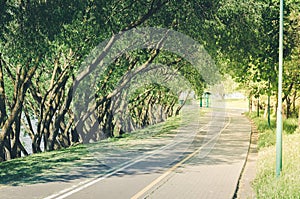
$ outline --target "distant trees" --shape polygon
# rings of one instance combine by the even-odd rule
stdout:
[[[279,1],[262,1],[234,1],[225,8],[219,15],[220,20],[224,26],[219,26],[224,28],[220,32],[220,42],[222,50],[231,52],[224,54],[227,59],[222,58],[221,62],[225,65],[224,69],[249,90],[249,99],[251,102],[253,97],[259,99],[259,95],[277,95],[278,46],[279,30]],[[285,111],[287,117],[297,114],[296,105],[296,100],[300,97],[299,90],[299,68],[299,54],[298,50],[299,42],[299,18],[300,14],[299,10],[300,2],[292,0],[285,1],[284,36],[284,70],[283,101],[285,105]],[[232,20],[231,15],[235,15],[237,20]]]

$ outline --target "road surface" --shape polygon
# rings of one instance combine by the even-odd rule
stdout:
[[[76,171],[67,171],[66,177],[74,174],[72,178],[68,177],[64,180],[55,180],[44,183],[33,184],[21,186],[6,186],[0,188],[0,198],[11,199],[27,198],[60,199],[111,198],[115,199],[122,198],[153,198],[157,199],[176,198],[220,198],[228,199],[233,197],[248,152],[251,129],[249,122],[238,110],[212,109],[205,115],[196,114],[187,121],[170,135],[156,137],[135,141],[137,143],[127,148],[107,150],[107,153],[99,153],[95,150],[91,152],[95,158],[94,163]],[[104,170],[94,177],[84,177],[80,175],[85,172],[91,172],[91,170]],[[200,107],[190,106],[194,111],[199,112]]]

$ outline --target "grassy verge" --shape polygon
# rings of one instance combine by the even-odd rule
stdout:
[[[250,115],[250,116],[257,126],[259,133],[259,139],[258,143],[259,151],[257,166],[257,174],[253,184],[256,194],[257,198],[264,198],[268,199],[273,198],[287,198],[291,199],[295,198],[299,199],[300,193],[300,134],[298,129],[297,131],[297,119],[288,119],[284,121],[283,140],[283,169],[280,178],[276,178],[275,173],[276,150],[275,146],[276,140],[275,130],[276,126],[274,117],[271,121],[271,126],[269,127],[266,119],[262,118],[258,118],[254,116],[256,114]]]
[[[258,132],[259,132],[258,149],[262,149],[262,148],[275,145],[276,141],[276,122],[275,118],[271,118],[270,126],[269,126],[266,118],[261,117],[257,117],[255,112],[254,112],[250,114],[249,113],[247,114],[252,120],[256,124]],[[297,129],[298,121],[296,118],[290,118],[283,121],[283,134],[286,135],[294,134],[295,133]]]
[[[34,183],[50,181],[57,180],[61,180],[61,178],[58,174],[62,173],[64,171],[68,171],[71,167],[83,165],[86,161],[85,159],[88,155],[88,151],[86,146],[81,145],[65,149],[51,152],[47,152],[33,155],[0,163],[0,184],[5,185],[18,185],[28,183]]]
[[[18,185],[58,181],[64,181],[98,175],[106,171],[104,169],[99,168],[99,164],[91,153],[95,149],[100,152],[104,152],[112,149],[113,148],[118,148],[118,150],[127,149],[136,143],[137,140],[147,139],[147,138],[168,136],[173,134],[173,130],[177,128],[181,125],[187,124],[191,119],[195,118],[195,113],[187,112],[184,117],[180,116],[170,118],[165,122],[161,123],[138,130],[129,134],[125,134],[122,138],[112,138],[95,143],[86,145],[80,145],[61,150],[30,155],[30,156],[12,160],[0,163],[0,185],[12,185],[16,186]]]

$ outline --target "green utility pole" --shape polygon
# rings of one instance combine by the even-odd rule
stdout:
[[[268,102],[267,106],[268,120],[268,126],[270,127],[271,126],[270,111],[270,98],[271,94],[270,85],[270,76],[268,79]]]
[[[282,83],[283,63],[283,14],[284,0],[280,0],[280,20],[279,39],[279,67],[278,74],[279,72],[278,81],[278,101],[277,114],[276,133],[276,176],[279,177],[282,170]]]
[[[203,98],[201,96],[200,99],[200,107],[204,106],[202,104],[204,103],[202,102]]]

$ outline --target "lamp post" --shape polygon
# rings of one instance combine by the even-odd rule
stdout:
[[[283,14],[284,0],[280,0],[280,19],[279,38],[279,61],[278,80],[278,102],[277,113],[276,132],[276,176],[279,177],[282,169],[282,81],[283,61]]]

